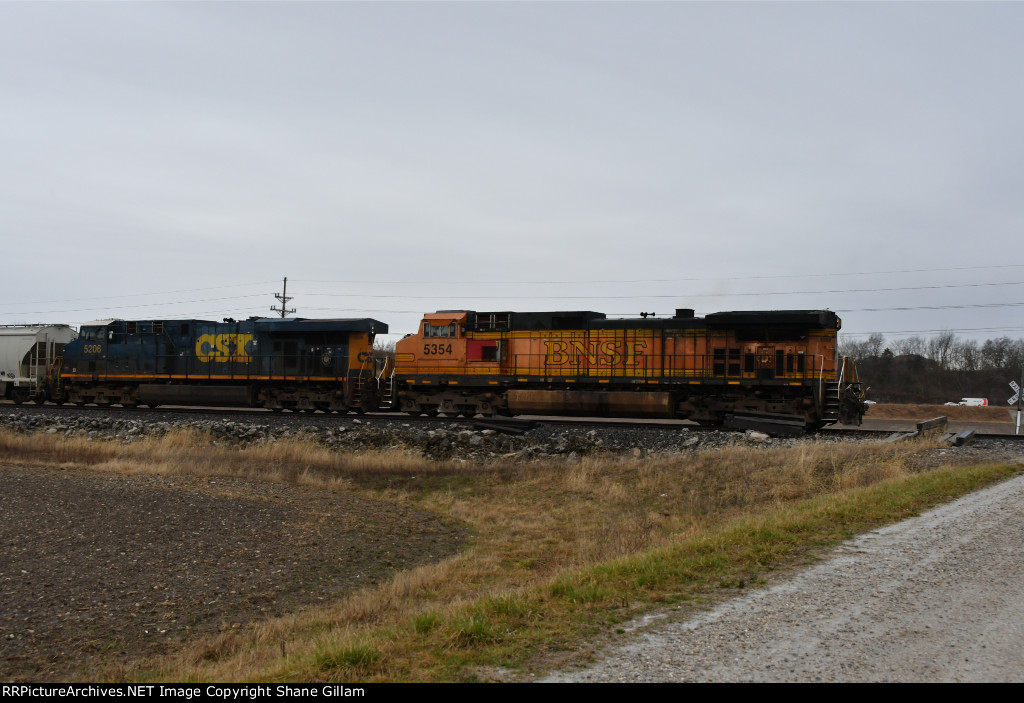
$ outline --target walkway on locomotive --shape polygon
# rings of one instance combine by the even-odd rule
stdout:
[[[607,319],[604,314],[590,311],[537,313],[444,311],[425,315],[419,331],[396,344],[396,377],[405,383],[496,384],[537,381],[586,382],[601,384],[741,384],[745,383],[793,385],[837,380],[836,335],[841,320],[829,311],[722,312],[696,318],[691,310],[679,310],[672,318]]]

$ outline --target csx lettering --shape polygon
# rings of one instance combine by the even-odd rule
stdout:
[[[195,348],[197,358],[203,362],[236,362],[249,363],[251,357],[246,347],[253,339],[253,334],[221,334],[217,335],[205,334],[198,338]]]
[[[640,364],[643,350],[647,348],[647,342],[642,340],[623,341],[609,340],[601,342],[569,341],[544,341],[547,348],[546,357],[547,365],[579,364],[583,359],[591,366],[612,366],[620,364],[624,366],[636,366]]]

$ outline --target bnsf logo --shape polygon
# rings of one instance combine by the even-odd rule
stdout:
[[[217,335],[205,334],[198,338],[195,348],[197,358],[203,362],[238,362],[247,363],[252,360],[249,352],[245,347],[253,341],[253,334],[221,334]]]
[[[546,361],[547,365],[578,364],[585,359],[590,366],[614,366],[620,364],[624,366],[636,366],[640,364],[643,351],[647,346],[647,342],[642,340],[593,342],[567,341],[544,341],[547,348]]]

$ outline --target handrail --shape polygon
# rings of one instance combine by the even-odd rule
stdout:
[[[445,360],[425,360],[395,364],[402,368],[402,375],[524,376],[657,379],[680,378],[716,380],[763,380],[768,379],[797,382],[817,381],[821,384],[834,380],[834,372],[825,369],[825,357],[820,354],[803,354],[803,370],[798,370],[794,355],[793,369],[789,370],[789,359],[780,373],[778,367],[745,369],[745,359],[723,359],[712,354],[664,355],[637,356],[633,365],[626,365],[625,359],[617,359],[614,365],[609,359],[597,358],[595,364],[584,358],[576,358],[559,363],[551,363],[549,355],[542,353],[522,353],[511,355],[511,359],[505,362],[496,361],[467,363],[459,359]]]

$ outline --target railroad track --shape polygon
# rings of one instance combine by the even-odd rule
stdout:
[[[155,409],[141,408],[102,408],[93,406],[16,404],[0,401],[0,413],[21,411],[27,414],[110,417],[120,415],[133,419],[144,418],[153,419],[165,417],[228,417],[253,419],[270,424],[329,424],[358,418],[365,423],[379,422],[413,424],[432,424],[441,423],[484,427],[517,433],[517,429],[539,424],[570,427],[574,426],[590,428],[681,429],[696,433],[722,431],[722,428],[704,427],[685,420],[524,416],[513,418],[476,418],[433,416],[412,416],[396,412],[350,413],[296,412],[274,413],[261,408],[201,407],[186,407],[164,406]],[[827,427],[818,432],[822,437],[885,438],[895,433],[909,431],[916,422],[912,420],[875,421],[885,425],[870,427]],[[1014,441],[1024,441],[1024,437],[987,428],[978,428],[977,435],[987,438]],[[955,422],[950,427],[971,428],[970,422]]]

